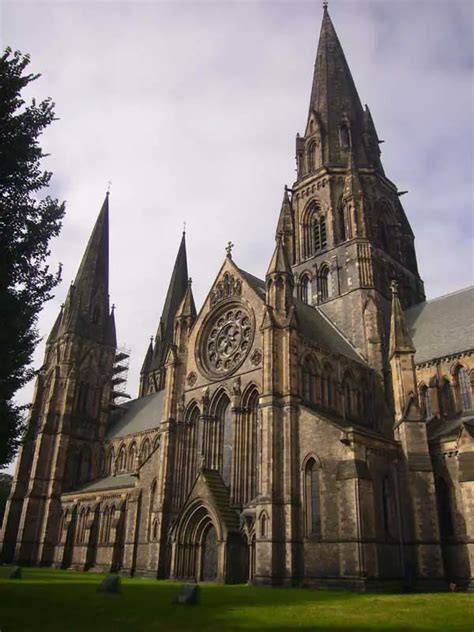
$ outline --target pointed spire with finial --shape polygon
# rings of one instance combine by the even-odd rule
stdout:
[[[323,163],[328,164],[340,164],[346,162],[345,150],[353,144],[356,153],[360,158],[365,160],[365,148],[362,141],[364,118],[364,111],[353,79],[341,45],[328,11],[327,3],[323,3],[324,8],[321,28],[315,63],[311,93],[308,120],[315,113],[325,136]],[[341,145],[341,130],[346,125],[348,129],[345,136],[347,140]]]
[[[281,234],[277,239],[276,245],[265,277],[269,277],[276,274],[281,275],[289,275],[293,279],[293,275],[284,244]]]
[[[155,338],[154,356],[151,365],[151,369],[158,369],[163,366],[170,346],[173,340],[174,330],[174,323],[177,311],[183,299],[188,287],[188,273],[186,247],[186,234],[183,229],[182,237],[173,269],[162,313]]]
[[[153,345],[153,337],[150,337],[150,341],[145,357],[144,361],[142,365],[140,373],[142,374],[148,372],[149,368],[150,368],[153,357],[154,350]]]
[[[292,235],[294,231],[293,220],[293,215],[292,206],[289,195],[289,189],[285,185],[283,198],[279,217],[277,226],[276,235],[276,239],[281,235]]]
[[[177,311],[176,318],[190,318],[194,320],[197,314],[193,295],[192,288],[192,280],[190,277],[188,280],[188,286],[182,301]]]
[[[83,256],[75,279],[69,289],[64,308],[60,326],[60,333],[75,333],[94,340],[106,342],[110,338],[109,331],[109,296],[108,292],[109,284],[109,192],[107,192],[97,219]]]
[[[392,300],[390,335],[390,341],[389,360],[396,354],[405,353],[414,354],[415,350],[411,336],[408,329],[401,305],[398,292],[398,284],[394,279],[391,284]]]

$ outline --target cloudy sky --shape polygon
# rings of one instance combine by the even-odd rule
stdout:
[[[58,120],[43,136],[43,147],[50,155],[43,165],[54,173],[52,194],[67,201],[67,213],[61,235],[52,245],[51,265],[63,262],[63,283],[42,313],[39,324],[42,335],[47,335],[73,276],[111,179],[111,300],[116,303],[119,341],[132,349],[129,393],[136,395],[139,369],[150,337],[155,332],[184,220],[187,224],[188,261],[197,303],[201,303],[222,261],[227,240],[235,242],[234,257],[240,267],[263,276],[273,247],[274,231],[285,183],[290,185],[295,177],[294,139],[297,132],[304,132],[313,66],[322,15],[322,5],[316,1],[232,1],[174,0],[82,1],[0,0],[0,44],[31,53],[31,70],[43,74],[30,90],[30,96],[54,98]],[[382,157],[387,175],[402,190],[410,191],[402,199],[416,236],[418,260],[429,298],[472,284],[473,116],[472,76],[473,58],[473,4],[468,0],[332,0],[328,6],[362,100],[370,106],[380,138],[385,140]],[[45,347],[41,343],[34,359],[38,368]],[[22,401],[30,400],[31,384],[20,395]]]

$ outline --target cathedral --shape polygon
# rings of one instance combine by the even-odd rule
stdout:
[[[155,338],[150,342],[141,370],[138,398],[119,403],[115,397],[121,369],[113,311],[109,303],[109,197],[107,193],[68,296],[49,335],[0,536],[2,561],[190,581],[343,587],[355,590],[446,589],[449,583],[474,590],[474,287],[426,302],[417,264],[413,234],[396,185],[385,175],[376,128],[368,106],[363,107],[326,6],[316,56],[306,127],[296,138],[297,177],[291,188],[285,186],[280,213],[275,215],[275,246],[264,280],[239,267],[230,247],[199,311],[195,307],[183,233]]]

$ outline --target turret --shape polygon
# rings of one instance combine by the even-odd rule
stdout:
[[[293,301],[294,280],[292,271],[284,245],[283,236],[279,234],[273,255],[266,274],[267,303],[278,317],[287,317]]]

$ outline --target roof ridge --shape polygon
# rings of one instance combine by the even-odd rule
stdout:
[[[405,311],[418,307],[424,304],[430,303],[456,295],[462,293],[466,292],[470,290],[474,290],[474,284],[466,287],[458,289],[448,293],[425,301],[411,306]]]

